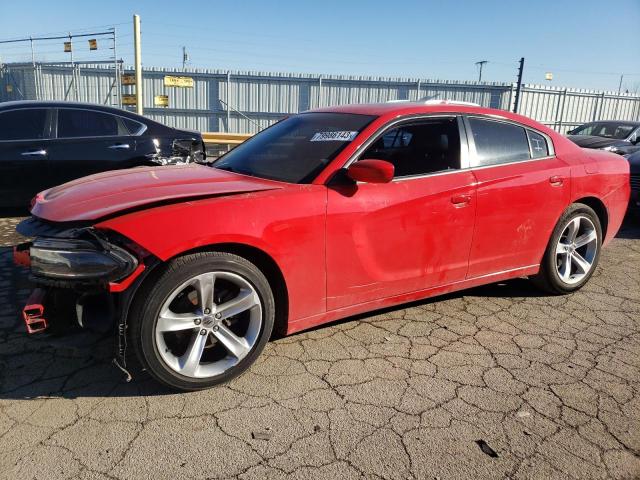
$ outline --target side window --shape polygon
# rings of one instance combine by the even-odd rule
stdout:
[[[103,136],[115,136],[120,134],[119,129],[119,123],[117,117],[106,113],[88,110],[76,109],[59,109],[58,114],[58,138],[90,137]]]
[[[510,124],[495,121],[476,118],[469,118],[469,120],[476,148],[477,158],[474,163],[474,166],[486,166],[530,159],[529,145],[526,132],[524,128]]]
[[[457,118],[446,118],[409,123],[387,131],[380,137],[361,155],[360,159],[377,159],[389,161],[395,168],[395,177],[402,177],[427,174],[452,169],[460,169],[460,141]]]
[[[549,155],[549,151],[547,142],[544,136],[530,130],[527,130],[527,132],[531,149],[531,157],[535,159],[538,158],[546,157]]]
[[[25,109],[23,110],[16,110],[0,113],[0,140],[18,140],[41,139],[45,136],[44,132],[46,120],[46,109]]]

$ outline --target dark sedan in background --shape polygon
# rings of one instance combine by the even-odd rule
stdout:
[[[610,120],[612,121],[602,121],[587,123],[567,132],[567,137],[579,146],[584,148],[601,149],[624,155],[630,154],[640,150],[640,122],[618,121]]]
[[[171,128],[149,119],[120,109],[91,104],[62,102],[17,101],[0,103],[0,207],[26,207],[37,192],[74,179],[95,173],[138,166],[199,162],[204,160],[204,145],[200,133]]]
[[[630,164],[630,182],[631,190],[630,203],[630,207],[639,212],[640,212],[640,150],[635,153],[627,156]]]

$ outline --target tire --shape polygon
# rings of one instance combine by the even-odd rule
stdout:
[[[275,311],[274,298],[268,280],[258,268],[243,257],[223,252],[202,252],[183,256],[170,261],[161,272],[147,280],[134,299],[129,320],[129,338],[142,369],[147,371],[158,381],[173,390],[188,391],[205,389],[227,381],[239,375],[257,359],[270,337],[274,325]]]
[[[593,274],[597,266],[599,260],[603,237],[601,224],[599,218],[592,208],[584,204],[574,203],[562,215],[554,229],[544,254],[539,273],[532,278],[533,283],[546,292],[558,295],[570,293],[578,290],[586,284]],[[590,239],[589,243],[578,247],[577,245],[583,243],[586,239]],[[582,260],[586,260],[590,266],[587,270]],[[578,229],[571,239],[576,224]],[[569,269],[567,274],[567,264]]]

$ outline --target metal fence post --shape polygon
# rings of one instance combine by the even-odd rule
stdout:
[[[594,109],[593,117],[593,121],[597,120],[599,115],[601,115],[602,111],[603,101],[604,103],[604,97],[605,93],[603,91],[602,94],[595,98],[598,99],[598,97],[600,101],[596,100],[596,103]]]
[[[227,122],[226,129],[227,133],[230,133],[230,82],[231,76],[230,71],[227,71],[226,88],[226,114]]]
[[[566,104],[567,93],[567,89],[565,88],[562,95],[562,105],[559,112],[558,129],[559,132],[561,132],[563,125],[564,112]]]

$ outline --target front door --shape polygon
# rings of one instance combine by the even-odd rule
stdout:
[[[475,215],[475,179],[472,171],[460,169],[462,150],[457,117],[409,120],[393,126],[376,138],[358,159],[374,158],[389,161],[395,165],[395,179],[387,184],[330,185],[328,191],[327,222],[327,309],[331,310],[463,280],[466,275]]]

